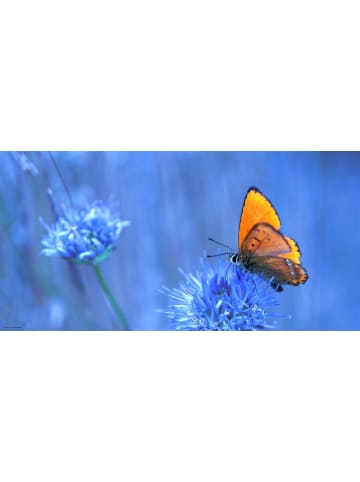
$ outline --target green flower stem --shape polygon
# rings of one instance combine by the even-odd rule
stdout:
[[[121,326],[123,330],[129,331],[130,329],[125,317],[120,307],[114,297],[101,272],[98,264],[94,268],[97,278],[101,286],[109,301],[117,316]]]

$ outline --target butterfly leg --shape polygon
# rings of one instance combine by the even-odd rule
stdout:
[[[270,284],[273,289],[278,292],[282,292],[283,291],[283,287],[278,283],[276,283],[276,282],[272,280]]]
[[[226,280],[227,278],[227,277],[229,270],[231,267],[231,266],[235,266],[231,264],[233,263],[229,263],[229,264],[225,272],[225,276],[224,276]]]

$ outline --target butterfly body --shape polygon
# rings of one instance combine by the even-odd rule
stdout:
[[[271,280],[271,285],[278,291],[282,291],[282,284],[288,284],[295,286],[305,282],[308,278],[306,271],[300,264],[301,253],[297,243],[292,239],[280,233],[280,219],[275,209],[267,198],[257,188],[251,187],[246,194],[240,219],[238,237],[238,253],[230,253],[230,262],[236,265],[241,265],[247,270],[261,274],[266,278]]]

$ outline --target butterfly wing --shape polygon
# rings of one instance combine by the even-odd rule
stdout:
[[[267,198],[255,187],[251,187],[246,194],[240,219],[238,235],[238,247],[240,252],[245,239],[253,227],[257,224],[262,223],[266,223],[273,227],[276,231],[280,229],[280,219],[275,209]]]
[[[284,256],[291,255],[291,247],[286,238],[282,234],[267,223],[261,223],[255,225],[250,231],[246,237],[241,247],[240,253],[242,258],[247,259],[250,257],[267,256],[275,256],[282,255]]]
[[[276,256],[253,256],[248,263],[250,269],[258,273],[263,274],[267,279],[274,278],[273,283],[280,285],[283,284],[290,284],[296,286],[307,281],[308,275],[306,271],[303,267],[289,259]]]

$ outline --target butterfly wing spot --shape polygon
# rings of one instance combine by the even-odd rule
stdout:
[[[289,259],[285,259],[285,261],[287,265],[289,268],[290,275],[294,278],[296,277],[294,267],[293,269],[293,264]]]
[[[254,252],[261,244],[261,240],[256,237],[254,237],[250,242],[248,247],[249,251]]]

